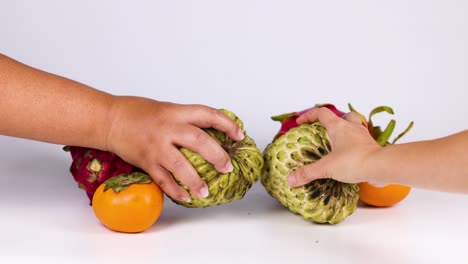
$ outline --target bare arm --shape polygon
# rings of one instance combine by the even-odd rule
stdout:
[[[145,170],[167,194],[177,200],[189,201],[190,195],[176,183],[171,174],[177,175],[182,182],[189,187],[192,194],[199,197],[206,197],[209,189],[192,166],[179,150],[180,146],[193,150],[201,155],[221,172],[230,172],[233,168],[229,156],[217,142],[201,129],[212,127],[224,132],[235,141],[244,138],[243,132],[235,122],[218,110],[202,105],[183,105],[156,101],[148,98],[125,96],[113,96],[74,81],[32,68],[0,54],[0,134],[60,144],[89,147],[114,152],[125,160]]]
[[[54,143],[92,147],[100,149],[106,149],[106,138],[110,119],[108,115],[112,100],[112,96],[71,80],[51,74],[32,68],[0,54],[0,134]]]
[[[434,140],[395,145],[383,148],[369,157],[368,163],[370,164],[368,173],[369,177],[376,179],[380,177],[388,183],[397,183],[429,189],[454,192],[461,192],[468,193],[468,131],[464,131],[450,136]]]
[[[320,178],[332,178],[340,181],[354,183],[366,181],[376,185],[383,185],[394,183],[441,191],[468,193],[468,131],[461,132],[447,137],[433,140],[388,146],[383,148],[379,146],[369,134],[366,128],[362,126],[360,118],[354,113],[348,113],[344,119],[339,118],[326,108],[320,108],[312,110],[299,118],[297,123],[320,121],[328,131],[332,148],[332,152],[317,162],[300,168],[289,177],[289,184],[293,186],[299,186]]]

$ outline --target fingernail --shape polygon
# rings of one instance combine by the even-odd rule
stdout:
[[[288,181],[288,185],[293,186],[297,185],[295,184],[297,183],[296,178],[294,174],[291,174],[288,178],[287,183]]]
[[[244,138],[245,137],[243,132],[242,129],[239,128],[237,133],[240,140],[243,140]]]
[[[202,187],[199,191],[200,196],[203,198],[204,198],[208,197],[209,193],[208,188],[206,187]]]
[[[231,162],[232,161],[228,161],[225,166],[226,173],[227,172],[231,172],[233,170],[233,166]]]
[[[184,196],[180,198],[182,199],[181,200],[185,202],[190,203],[191,202],[191,198],[188,196]]]

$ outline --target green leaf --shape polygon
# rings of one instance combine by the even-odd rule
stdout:
[[[388,124],[387,126],[380,136],[378,137],[377,142],[380,146],[385,146],[390,137],[394,130],[396,123],[396,121],[395,120],[391,120]]]
[[[373,126],[372,117],[373,116],[376,114],[383,112],[386,112],[393,115],[394,113],[393,109],[387,106],[381,106],[374,108],[370,113],[368,118],[368,122],[370,126]]]
[[[348,102],[348,107],[351,112],[353,112],[358,113],[354,107],[349,103]]]
[[[124,190],[130,186],[134,184],[147,184],[152,182],[151,178],[146,174],[145,173],[137,172],[132,172],[134,173],[126,174],[122,174],[111,178],[104,182],[105,186],[104,188],[104,192],[108,190],[108,189],[112,189],[115,193],[118,193]]]
[[[297,113],[293,112],[289,113],[287,113],[274,116],[271,117],[272,120],[275,121],[283,122],[285,120],[292,117],[297,116]]]
[[[391,144],[394,144],[406,134],[407,134],[412,127],[413,127],[414,123],[413,120],[404,131],[395,138]]]

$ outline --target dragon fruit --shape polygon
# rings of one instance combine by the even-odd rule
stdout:
[[[320,223],[336,224],[344,220],[356,210],[359,197],[359,189],[358,184],[349,184],[330,179],[321,179],[313,181],[301,187],[293,188],[287,184],[287,176],[300,167],[315,162],[330,152],[331,148],[327,131],[318,121],[311,124],[303,124],[298,126],[296,119],[312,108],[303,111],[290,113],[272,117],[276,121],[281,121],[281,127],[274,139],[263,152],[265,165],[262,170],[261,182],[269,194],[294,213],[302,215],[305,219]],[[393,144],[411,128],[413,123],[391,143],[387,141],[395,126],[395,121],[391,120],[384,130],[372,123],[372,116],[381,112],[394,113],[391,108],[383,106],[372,109],[368,121],[349,104],[350,110],[359,114],[364,124],[377,142],[382,146]],[[338,110],[335,106],[328,104],[314,106],[317,107],[326,107],[340,117],[344,116],[343,112]]]
[[[72,146],[67,146],[63,149],[70,152],[72,159],[72,163],[70,167],[70,171],[78,185],[78,187],[85,191],[91,203],[95,191],[100,185],[108,179],[121,174],[128,174],[137,171],[141,171],[138,168],[126,162],[113,153],[99,150],[82,147]]]

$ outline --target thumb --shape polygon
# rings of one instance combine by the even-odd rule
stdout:
[[[298,187],[306,184],[318,179],[332,178],[332,168],[333,154],[329,154],[314,163],[303,166],[299,168],[288,176],[287,183],[292,187]]]
[[[343,116],[343,120],[344,119],[352,123],[357,124],[362,124],[366,122],[365,118],[361,118],[357,113],[353,112],[349,112]]]

